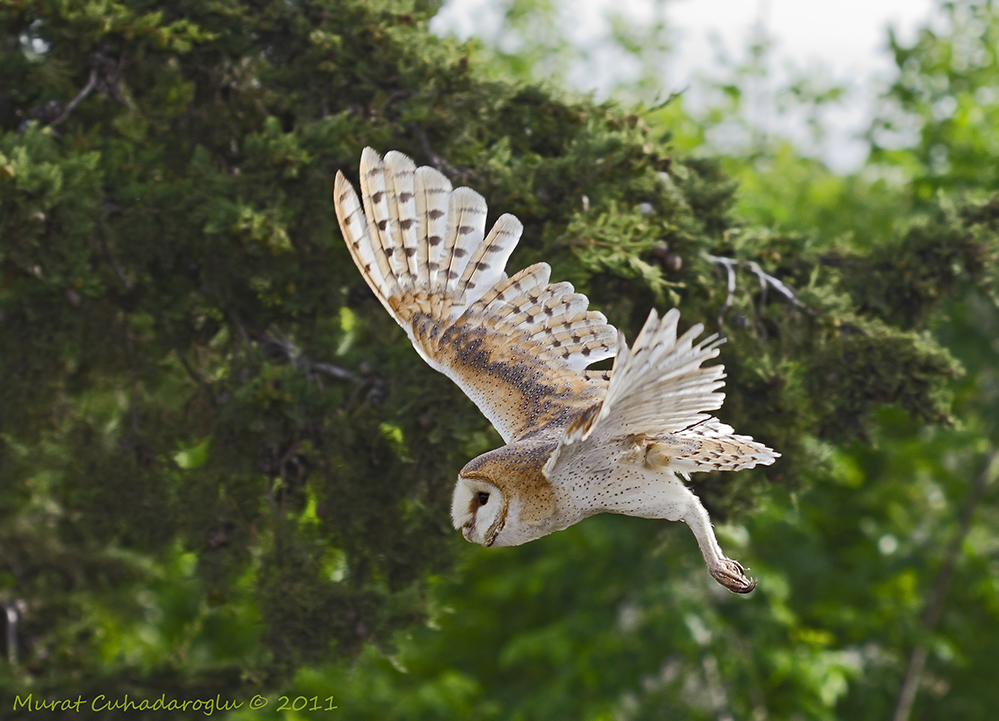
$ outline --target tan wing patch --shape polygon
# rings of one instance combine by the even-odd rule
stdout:
[[[461,320],[445,329],[428,316],[420,314],[413,316],[413,327],[418,341],[434,366],[449,376],[482,411],[507,442],[539,430],[561,428],[576,416],[599,403],[605,391],[565,366],[560,367],[534,353],[523,336],[481,318]]]

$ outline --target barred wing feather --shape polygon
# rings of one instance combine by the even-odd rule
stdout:
[[[342,174],[336,174],[334,202],[340,227],[356,266],[383,306],[404,329],[418,352],[430,365],[456,382],[493,424],[506,442],[542,429],[559,428],[600,402],[608,390],[608,372],[586,373],[586,366],[614,355],[619,335],[601,313],[587,310],[588,300],[568,283],[549,284],[550,267],[539,262],[508,278],[504,269],[520,237],[523,225],[512,215],[503,214],[485,234],[487,207],[483,197],[469,188],[453,189],[446,177],[430,167],[418,167],[405,155],[392,151],[383,158],[368,147],[362,153],[360,172],[362,201]]]

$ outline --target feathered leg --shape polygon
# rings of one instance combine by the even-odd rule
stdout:
[[[667,521],[682,521],[688,525],[695,536],[708,570],[717,581],[731,591],[742,594],[751,592],[756,586],[756,580],[747,577],[741,564],[725,556],[716,538],[707,512],[696,495],[683,485],[679,479],[673,478],[669,482],[683,489],[684,494],[676,491]]]

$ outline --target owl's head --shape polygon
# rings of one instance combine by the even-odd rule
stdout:
[[[511,444],[479,456],[467,464],[459,474],[452,501],[452,520],[455,528],[461,531],[466,540],[485,546],[503,547],[519,545],[551,533],[555,502],[551,487],[541,470],[552,448],[539,449],[536,445]]]

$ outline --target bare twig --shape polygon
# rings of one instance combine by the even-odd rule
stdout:
[[[736,277],[735,272],[738,262],[733,259],[715,256],[705,253],[704,256],[712,262],[718,263],[724,267],[727,273],[727,296],[725,301],[719,310],[718,319],[718,325],[720,329],[724,327],[724,316],[727,310],[732,307],[734,300],[734,294],[736,287]]]
[[[311,366],[311,370],[319,371],[329,375],[339,380],[344,380],[352,382],[357,382],[360,380],[357,375],[347,370],[331,364],[320,362],[313,362]]]
[[[6,641],[7,659],[10,666],[16,666],[18,663],[18,627],[20,615],[17,603],[3,604],[6,617]]]
[[[294,459],[297,446],[299,441],[298,432],[295,432],[289,445],[286,451],[281,457],[278,462],[278,473],[284,486],[289,482],[287,475],[286,468],[290,462]]]
[[[315,362],[303,355],[298,347],[288,339],[275,337],[274,335],[266,335],[264,341],[279,349],[296,370],[304,370],[310,378],[316,370],[337,379],[356,383],[361,380],[356,374],[332,364],[321,362]]]
[[[135,103],[127,89],[123,91],[121,80],[122,73],[127,63],[128,54],[123,50],[113,70],[105,81],[105,86],[116,100],[126,105],[130,110],[135,111],[136,107]]]
[[[436,169],[447,174],[453,178],[464,180],[467,173],[460,170],[435,152],[431,145],[426,131],[421,127],[417,127],[415,132],[421,144],[421,148],[429,161]]]
[[[941,618],[947,593],[959,558],[962,545],[970,530],[973,515],[988,485],[999,473],[999,451],[993,450],[983,471],[974,481],[964,501],[957,531],[946,549],[942,564],[937,574],[932,592],[923,615],[922,624],[924,632],[928,634],[934,630]],[[928,649],[925,641],[921,641],[913,649],[892,721],[908,721],[913,707],[928,655]]]
[[[119,209],[111,203],[106,202],[104,206],[104,210],[101,221],[101,232],[97,234],[97,238],[100,249],[110,262],[125,291],[132,291],[132,284],[124,267],[120,260],[112,250],[108,241],[108,236],[110,233],[108,218],[111,213]]]
[[[208,385],[204,378],[188,361],[180,350],[175,350],[178,359],[189,376],[200,388],[204,388]]]
[[[252,342],[246,329],[245,326],[237,314],[232,314],[231,319],[234,323],[236,327],[244,346],[248,348],[252,346]]]
[[[103,236],[102,235],[100,242],[103,251],[110,261],[122,285],[126,291],[132,290],[132,284],[123,266],[118,258],[113,252]]]
[[[797,308],[810,313],[810,309],[796,296],[798,295],[778,278],[764,271],[760,265],[754,261],[742,261],[728,257],[718,256],[703,252],[702,257],[725,268],[727,276],[727,297],[718,314],[718,322],[719,328],[724,328],[724,314],[733,306],[736,287],[736,269],[742,265],[756,275],[760,285],[761,299],[761,305],[765,305],[767,288],[772,287],[782,296]]]
[[[79,103],[89,95],[93,91],[97,84],[98,76],[98,67],[95,65],[91,70],[88,82],[84,87],[66,106],[61,115],[51,122],[48,127],[53,128],[66,120]]]
[[[761,288],[765,291],[767,284],[775,289],[795,306],[800,309],[806,309],[805,304],[800,301],[795,293],[779,279],[763,271],[761,267],[754,261],[746,261],[747,267],[759,277]]]

